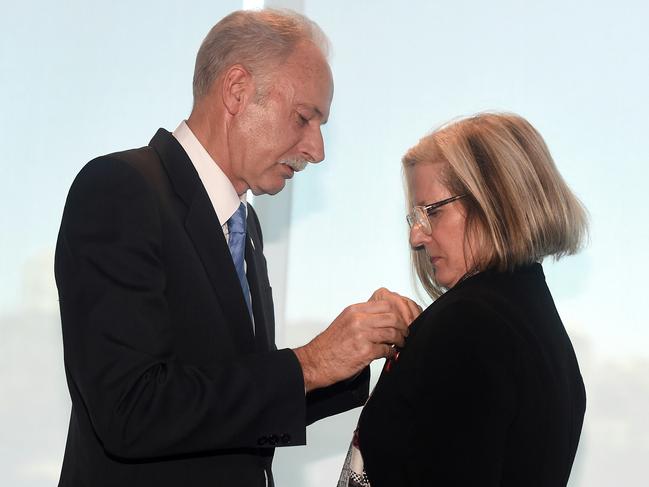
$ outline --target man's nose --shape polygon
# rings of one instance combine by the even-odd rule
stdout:
[[[306,158],[312,163],[319,163],[325,158],[324,146],[324,142],[320,127],[318,124],[308,128],[302,143],[301,151]]]

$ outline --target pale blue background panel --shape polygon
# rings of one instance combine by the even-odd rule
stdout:
[[[300,345],[324,328],[347,304],[365,300],[380,285],[416,297],[409,264],[400,161],[404,152],[427,132],[451,118],[484,110],[512,110],[528,118],[543,134],[563,175],[591,213],[591,243],[581,255],[544,266],[557,305],[577,349],[588,394],[586,422],[571,483],[572,487],[645,486],[644,464],[649,456],[649,327],[645,311],[648,237],[647,213],[649,80],[649,34],[645,25],[649,10],[646,1],[491,2],[292,0],[323,27],[333,43],[332,67],[336,85],[330,121],[324,129],[327,159],[295,177],[285,200],[261,197],[254,203],[263,209],[268,249],[280,256],[270,263],[276,302],[282,303],[277,335],[282,346]],[[52,271],[53,250],[65,196],[73,177],[87,160],[104,153],[146,144],[159,126],[173,129],[190,111],[194,56],[202,38],[219,18],[242,5],[240,1],[42,2],[2,2],[0,18],[0,192],[4,228],[0,241],[0,484],[22,487],[54,485],[58,479],[70,408],[63,367],[58,306]],[[308,433],[309,446],[278,449],[275,470],[279,487],[329,486],[335,483],[359,410],[310,426]]]

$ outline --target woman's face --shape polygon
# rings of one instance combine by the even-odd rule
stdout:
[[[424,247],[429,258],[434,268],[436,282],[443,287],[451,288],[463,277],[472,266],[465,256],[465,237],[466,215],[460,199],[437,208],[429,217],[431,234],[427,235],[420,225],[415,224],[410,231],[410,243],[413,248]],[[408,182],[411,194],[414,199],[413,204],[417,206],[425,206],[455,196],[443,184],[443,173],[446,163],[419,163],[408,169]]]

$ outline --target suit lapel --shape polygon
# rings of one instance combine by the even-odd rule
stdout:
[[[262,244],[257,232],[254,220],[249,215],[247,224],[248,230],[248,237],[246,243],[246,251],[247,277],[250,288],[255,322],[255,343],[257,351],[263,352],[274,349],[274,318],[272,298],[270,287],[267,281],[267,272],[262,251]]]
[[[205,269],[225,316],[227,324],[235,341],[241,350],[252,350],[254,346],[251,322],[227,243],[221,229],[221,225],[205,190],[192,163],[182,147],[170,133],[160,128],[149,144],[158,152],[176,192],[188,208],[185,220],[185,228]]]

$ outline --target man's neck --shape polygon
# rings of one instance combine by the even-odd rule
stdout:
[[[245,193],[246,189],[237,187],[238,182],[232,173],[230,161],[230,155],[228,147],[226,134],[224,129],[225,123],[219,123],[217,117],[195,108],[190,115],[186,123],[192,132],[211,157],[233,184],[239,194]],[[216,124],[213,120],[217,120]]]

